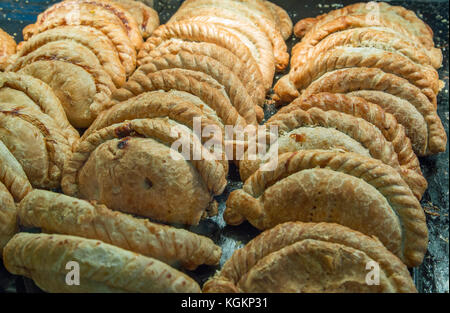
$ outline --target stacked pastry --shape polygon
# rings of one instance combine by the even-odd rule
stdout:
[[[39,15],[35,24],[28,25],[23,31],[24,42],[20,43],[16,54],[11,59],[7,70],[33,76],[49,84],[60,100],[71,124],[77,128],[87,128],[99,113],[110,106],[110,97],[112,92],[124,84],[127,77],[135,70],[137,50],[141,48],[144,38],[148,37],[159,24],[158,15],[154,10],[140,2],[132,0],[66,0],[52,6]]]
[[[14,39],[10,35],[0,28],[0,71],[4,70],[7,64],[8,58],[16,52],[16,43]]]

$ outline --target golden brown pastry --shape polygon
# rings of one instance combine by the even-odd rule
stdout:
[[[246,66],[238,57],[228,50],[218,45],[204,42],[192,42],[175,39],[165,41],[154,50],[153,50],[145,57],[141,60],[141,64],[145,64],[148,61],[166,54],[176,54],[181,51],[185,51],[194,54],[207,56],[219,62],[230,70],[239,78],[249,94],[259,106],[263,107],[265,99],[265,90],[259,76],[255,76],[248,72]]]
[[[7,33],[0,28],[0,71],[4,70],[7,65],[7,62],[11,55],[13,55],[16,51],[16,43],[14,39]]]
[[[265,5],[271,10],[273,15],[278,18],[277,19],[277,25],[279,25],[280,32],[282,35],[284,40],[286,40],[291,36],[293,29],[293,24],[287,12],[282,8],[274,3],[270,1],[263,1],[264,5]]]
[[[287,222],[264,232],[248,243],[245,247],[234,252],[233,256],[226,262],[219,273],[204,284],[203,292],[337,292],[371,292],[406,293],[417,292],[406,266],[394,255],[385,248],[377,239],[337,224],[327,223],[313,223]],[[368,262],[376,262],[380,268],[379,284],[368,285],[367,278],[372,267],[367,268]]]
[[[58,188],[60,185],[61,176],[65,160],[69,158],[71,151],[71,147],[67,139],[56,124],[53,119],[38,109],[29,108],[7,103],[0,103],[0,139],[14,156],[21,165],[29,180],[34,187],[39,188]]]
[[[24,28],[23,33],[24,40],[28,40],[33,36],[39,33],[62,26],[70,25],[71,26],[88,26],[96,29],[100,31],[109,38],[116,48],[120,59],[127,75],[130,75],[134,70],[136,66],[136,49],[128,36],[123,24],[115,19],[117,18],[110,19],[108,16],[97,15],[102,9],[92,11],[95,13],[82,14],[78,10],[73,11],[69,6],[67,12],[62,12],[56,16],[52,16],[47,22],[41,23],[39,21],[35,24],[31,24]],[[80,14],[72,14],[69,12],[79,12]]]
[[[244,45],[240,39],[225,28],[221,26],[213,24],[206,25],[200,22],[186,21],[181,21],[183,22],[172,23],[161,25],[144,44],[138,55],[139,59],[143,58],[149,53],[165,41],[176,38],[188,41],[213,43],[223,47],[229,50],[242,60],[247,67],[247,70],[253,75],[261,77],[261,79],[265,84],[266,91],[272,86],[267,84],[268,82],[263,80],[261,72],[259,67],[248,48]]]
[[[404,79],[395,75],[389,74],[374,68],[349,68],[331,72],[321,77],[306,88],[302,94],[302,98],[306,98],[313,94],[321,92],[351,93],[377,104],[389,113],[393,114],[401,125],[403,125],[417,155],[421,156],[439,153],[445,151],[447,138],[441,121],[436,112],[436,108],[417,87],[414,86]],[[364,96],[375,92],[378,96],[368,97]],[[399,101],[392,101],[394,99]]]
[[[327,72],[331,72],[338,69],[355,67],[378,68],[387,73],[394,74],[407,80],[421,90],[433,104],[437,103],[436,95],[439,91],[439,76],[436,70],[429,66],[420,66],[401,54],[370,47],[348,47],[344,46],[335,48],[321,53],[315,54],[313,59],[309,60],[301,67],[297,69],[295,67],[289,74],[289,78],[298,90],[302,90]]]
[[[78,144],[70,160],[66,163],[62,183],[62,188],[65,194],[85,199],[96,200],[115,210],[133,213],[169,223],[197,224],[207,208],[215,214],[216,204],[212,197],[222,193],[226,185],[226,169],[221,161],[215,159],[188,127],[166,117],[162,118],[137,119],[111,125],[94,132]],[[182,156],[182,146],[176,144],[184,140],[190,149]]]
[[[199,72],[181,69],[168,69],[145,75],[141,72],[137,72],[131,76],[126,85],[116,91],[113,95],[113,101],[120,102],[136,96],[144,92],[162,90],[168,91],[173,90],[181,91],[189,93],[197,97],[204,103],[213,109],[224,125],[239,125],[245,127],[247,124],[246,120],[236,110],[231,103],[224,90],[223,86],[206,74]]]
[[[86,239],[74,236],[20,233],[12,238],[4,249],[4,263],[7,270],[13,274],[25,276],[34,280],[37,286],[48,292],[80,293],[93,292],[200,292],[200,288],[196,282],[186,275],[155,259],[137,254],[96,240]],[[80,285],[70,285],[66,283],[66,277],[70,270],[66,269],[66,265],[71,261],[79,263]]]
[[[19,202],[33,189],[22,167],[5,145],[0,139],[0,182],[8,191],[12,196],[14,202]]]
[[[416,197],[420,200],[427,187],[427,182],[418,170],[409,170],[408,164],[404,167],[400,165],[398,156],[393,145],[376,126],[362,118],[334,110],[323,110],[318,107],[310,108],[306,111],[298,106],[288,112],[281,112],[274,115],[265,123],[265,127],[278,127],[278,136],[276,145],[272,144],[267,151],[268,155],[275,153],[279,154],[301,150],[319,149],[324,150],[333,150],[357,153],[363,156],[377,159],[390,166],[399,173],[411,189]],[[239,162],[241,178],[245,180],[260,167],[261,158],[254,161],[247,158]]]
[[[243,84],[236,75],[219,62],[207,56],[192,54],[188,52],[182,51],[176,54],[168,54],[157,57],[151,60],[147,59],[145,64],[140,66],[132,76],[140,74],[147,75],[151,73],[155,73],[161,70],[176,68],[202,72],[210,76],[224,87],[227,96],[240,115],[244,117],[249,124],[254,124],[258,121],[261,121],[264,116],[263,110],[250,96],[247,92]]]
[[[18,232],[17,216],[16,208],[13,197],[5,186],[1,181],[0,184],[0,260],[2,257],[4,247],[14,234]]]
[[[242,189],[234,190],[227,199],[224,219],[228,224],[237,225],[246,220],[259,229],[267,229],[284,222],[291,221],[316,222],[335,222],[372,236],[376,236],[387,248],[402,259],[407,266],[416,266],[421,263],[427,248],[428,238],[424,212],[418,201],[396,170],[378,160],[351,153],[328,152],[323,150],[305,150],[279,155],[275,170],[265,170],[261,168],[246,180]]]
[[[60,26],[35,35],[30,39],[22,44],[20,49],[15,57],[22,57],[27,55],[50,42],[64,40],[73,41],[80,44],[89,49],[95,54],[104,70],[108,73],[115,85],[118,87],[122,86],[126,80],[126,74],[125,69],[122,64],[115,46],[111,40],[100,31],[92,27],[79,25],[77,26]]]
[[[140,28],[141,34],[144,39],[150,36],[153,32],[159,25],[159,17],[157,12],[151,7],[144,3],[139,1],[129,0],[111,0],[115,3],[122,7],[131,14],[138,24]]]
[[[18,206],[18,213],[20,224],[26,227],[38,227],[47,233],[55,233],[78,236],[102,241],[161,261],[175,266],[179,264],[191,270],[202,264],[218,265],[222,250],[208,238],[185,230],[153,223],[145,219],[139,219],[126,214],[109,210],[106,206],[81,200],[57,193],[36,189],[29,193]]]
[[[59,100],[51,88],[46,84],[40,80],[28,75],[11,72],[0,73],[0,102],[15,104],[20,107],[27,107],[39,110],[51,117],[58,126],[67,139],[70,145],[73,145],[79,138],[79,134],[69,123],[63,108]]]

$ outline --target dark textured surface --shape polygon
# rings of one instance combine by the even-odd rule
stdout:
[[[447,151],[439,155],[421,159],[422,170],[429,183],[429,187],[423,198],[422,205],[427,213],[427,222],[430,234],[429,248],[423,264],[418,268],[413,270],[414,279],[420,292],[449,292],[449,248],[448,237],[449,216],[449,154],[447,145]],[[438,111],[448,135],[449,119],[449,60],[448,56],[449,6],[449,1],[392,1],[391,3],[403,6],[416,12],[434,31],[436,45],[442,49],[444,56],[443,66],[439,70],[440,78],[445,82],[445,86],[438,96]],[[223,195],[217,198],[220,203],[219,216],[204,221],[197,227],[190,228],[191,230],[211,237],[223,250],[221,265],[231,256],[234,250],[242,246],[260,232],[247,223],[236,227],[227,226],[221,216],[225,206],[225,201],[232,190],[242,187],[237,170],[232,166],[230,170],[229,184]],[[17,42],[21,40],[21,30],[25,25],[34,22],[37,14],[56,1],[30,0],[26,1],[18,0],[0,1],[0,27],[16,37]],[[315,16],[357,1],[322,1],[276,0],[273,1],[286,9],[295,23],[301,18]],[[0,292],[11,292],[38,291],[37,287],[33,286],[32,282],[9,274],[0,263]],[[160,15],[161,23],[166,22],[179,6],[182,0],[155,0],[155,7]],[[219,268],[202,266],[194,272],[187,273],[196,278],[201,284]],[[277,110],[273,107],[267,107],[266,112],[266,117],[270,116]],[[288,42],[290,48],[299,40],[291,38]]]

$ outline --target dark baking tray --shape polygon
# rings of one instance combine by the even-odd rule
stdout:
[[[419,292],[449,292],[449,245],[448,241],[449,227],[449,154],[447,145],[447,152],[438,155],[420,159],[423,172],[429,183],[429,187],[422,200],[422,205],[427,212],[427,222],[429,229],[429,249],[421,267],[411,270]],[[237,227],[227,226],[221,216],[225,206],[225,202],[230,192],[242,185],[237,170],[232,166],[229,177],[229,184],[223,194],[216,198],[220,204],[218,216],[201,222],[199,226],[188,228],[193,231],[208,236],[223,248],[223,254],[219,267],[200,266],[195,272],[186,272],[202,284],[232,255],[233,251],[242,246],[257,235],[259,231],[247,223]],[[438,95],[438,112],[448,136],[449,118],[449,59],[448,55],[449,9],[449,1],[391,1],[392,4],[401,5],[416,12],[434,31],[436,45],[442,49],[444,56],[443,66],[439,70],[440,77],[445,83],[445,87]],[[31,0],[0,0],[0,27],[15,37],[18,42],[22,39],[21,30],[28,24],[34,22],[38,14],[57,1]],[[357,1],[321,1],[289,0],[273,0],[287,10],[294,23],[302,18],[315,16]],[[9,274],[0,262],[0,292],[40,292],[31,280]],[[165,23],[181,4],[183,0],[154,0],[155,8],[160,14],[161,23]],[[266,112],[266,118],[276,112],[276,107],[267,107]],[[290,49],[298,40],[293,37],[287,42]],[[277,79],[282,75],[277,75]]]

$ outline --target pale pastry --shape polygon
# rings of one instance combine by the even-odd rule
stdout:
[[[162,90],[168,91],[175,90],[191,93],[205,103],[215,111],[217,115],[222,121],[224,125],[238,125],[245,127],[247,124],[246,120],[236,110],[231,103],[224,90],[223,86],[206,74],[182,69],[168,69],[145,75],[141,72],[136,72],[123,87],[117,90],[113,95],[113,101],[120,102],[136,96],[144,92]]]
[[[151,7],[139,1],[129,0],[111,0],[122,7],[131,14],[138,24],[140,28],[141,34],[144,39],[150,36],[155,29],[159,26],[159,17],[157,12]]]
[[[121,86],[126,82],[126,74],[124,66],[122,64],[115,46],[111,40],[100,31],[92,27],[78,25],[80,26],[61,26],[47,30],[41,33],[35,35],[30,39],[22,44],[16,56],[14,57],[21,57],[25,56],[46,44],[50,42],[64,40],[73,41],[80,44],[89,49],[95,54],[104,70],[108,73],[117,88]]]
[[[0,71],[4,70],[8,63],[7,62],[10,57],[16,52],[16,43],[14,39],[7,33],[0,28]]]
[[[0,260],[2,257],[4,247],[11,238],[18,232],[18,228],[16,206],[13,197],[3,183],[0,180]]]
[[[408,164],[404,167],[400,165],[399,159],[392,142],[387,139],[379,128],[362,118],[334,110],[323,110],[318,107],[312,107],[306,111],[297,107],[290,111],[277,113],[265,123],[266,128],[277,127],[278,131],[278,137],[275,145],[271,145],[268,149],[267,154],[275,153],[279,154],[301,150],[319,149],[324,150],[334,150],[357,153],[363,156],[377,159],[390,166],[398,172],[410,187],[416,197],[420,200],[428,184],[419,171],[409,170]],[[239,166],[242,180],[245,180],[260,167],[261,159],[254,161],[245,159],[240,161]]]
[[[65,194],[85,199],[96,200],[112,209],[136,214],[171,223],[197,224],[207,209],[216,214],[217,205],[211,196],[222,193],[227,183],[226,178],[227,173],[222,162],[214,157],[210,151],[206,149],[188,127],[167,118],[137,119],[116,124],[103,128],[91,134],[78,144],[71,158],[66,162],[62,182],[62,189]],[[181,141],[185,141],[188,147],[177,145]]]
[[[70,124],[62,106],[58,98],[50,87],[42,81],[31,76],[12,72],[0,73],[0,102],[15,104],[20,107],[28,107],[41,110],[44,113],[51,117],[60,128],[61,132],[65,135],[70,145],[73,145],[79,138],[79,134]]]
[[[70,156],[71,152],[71,146],[53,119],[38,109],[29,108],[7,103],[0,103],[0,139],[14,156],[21,165],[33,187],[46,189],[59,187],[64,163]]]
[[[139,219],[126,214],[109,210],[106,206],[47,191],[36,189],[29,193],[18,206],[18,213],[20,224],[26,227],[39,227],[46,233],[54,233],[78,236],[102,241],[161,261],[174,266],[179,264],[191,270],[202,264],[214,265],[218,264],[221,254],[221,249],[208,238],[185,230],[153,223],[145,219]]]
[[[204,284],[203,292],[287,292],[316,293],[321,292],[330,293],[334,292],[369,293],[410,293],[417,292],[412,279],[405,265],[394,255],[385,248],[376,238],[370,237],[346,227],[331,223],[313,223],[287,222],[264,232],[252,240],[244,247],[236,251],[217,274]],[[367,279],[373,267],[366,268],[370,262],[376,262],[380,270],[379,283],[368,284]]]
[[[316,222],[335,222],[372,236],[376,236],[390,251],[399,256],[406,265],[412,267],[420,265],[427,249],[428,235],[424,212],[418,201],[396,170],[375,159],[352,153],[329,152],[322,150],[303,150],[279,155],[275,170],[266,170],[262,167],[245,181],[243,188],[231,192],[226,204],[224,215],[225,221],[232,225],[238,225],[246,219],[258,229],[267,229],[284,222],[291,221]]]
[[[215,44],[202,42],[192,42],[175,39],[165,41],[141,60],[141,64],[145,64],[149,60],[167,54],[176,54],[181,51],[185,51],[194,54],[207,56],[219,62],[230,70],[239,78],[249,94],[259,106],[263,107],[265,100],[265,92],[262,81],[259,79],[262,77],[252,75],[248,72],[246,67],[242,61],[238,57],[228,50]]]
[[[302,94],[302,98],[321,92],[347,93],[354,92],[358,92],[355,94],[379,105],[389,113],[393,114],[405,128],[406,133],[410,139],[415,152],[420,156],[434,154],[445,151],[446,147],[447,137],[441,121],[436,112],[436,108],[419,89],[404,79],[395,75],[387,73],[375,68],[349,68],[331,72],[324,75],[306,88]],[[376,98],[365,98],[362,93],[371,93],[375,91],[384,96]],[[391,102],[392,97],[400,101]],[[423,129],[427,129],[425,133],[421,132]]]
[[[253,100],[247,92],[243,84],[238,77],[219,62],[207,56],[192,54],[188,52],[182,51],[176,54],[168,54],[157,57],[151,60],[147,59],[146,64],[140,66],[132,76],[136,76],[140,73],[146,75],[157,72],[161,70],[176,68],[202,72],[210,76],[224,87],[226,93],[232,104],[236,109],[240,115],[244,117],[249,124],[254,124],[258,121],[261,121],[264,115],[262,108]]]
[[[7,270],[16,275],[22,275],[34,280],[37,286],[46,292],[61,293],[80,293],[95,292],[99,293],[114,292],[144,292],[148,293],[167,292],[201,292],[200,287],[193,279],[164,263],[152,258],[143,256],[102,242],[101,241],[66,235],[59,235],[20,233],[12,238],[4,249],[4,264]],[[67,284],[66,277],[71,270],[69,262],[75,262],[79,264],[80,284]],[[70,269],[65,269],[68,264]]]

